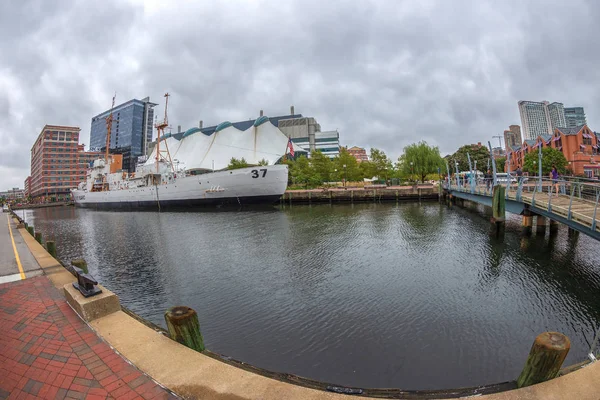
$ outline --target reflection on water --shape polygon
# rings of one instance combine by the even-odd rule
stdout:
[[[477,385],[516,379],[536,335],[547,330],[563,332],[570,337],[572,346],[567,365],[583,360],[600,316],[600,259],[598,242],[586,237],[568,238],[564,226],[556,237],[521,237],[519,216],[508,219],[504,239],[489,236],[489,218],[480,207],[448,208],[435,203],[390,205],[385,204],[300,206],[279,210],[235,212],[102,212],[68,208],[29,210],[26,220],[57,241],[59,257],[65,260],[82,257],[87,260],[92,274],[121,297],[122,303],[144,317],[164,327],[163,314],[168,307],[182,304],[197,309],[207,348],[255,365],[344,385],[414,389],[432,389]]]

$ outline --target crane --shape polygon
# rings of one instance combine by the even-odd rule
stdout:
[[[500,135],[495,135],[497,136],[492,136],[492,138],[498,138],[499,142],[499,147],[502,148],[502,136]]]

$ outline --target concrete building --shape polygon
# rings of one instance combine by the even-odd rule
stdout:
[[[0,198],[4,198],[8,201],[17,200],[21,200],[25,198],[25,189],[14,188],[9,190],[0,192]]]
[[[114,107],[112,111],[113,115],[113,120],[111,129],[110,148],[110,154],[123,154],[123,168],[130,172],[134,172],[137,161],[137,157],[147,155],[148,145],[152,142],[154,113],[153,109],[157,104],[149,101],[149,96],[141,100],[133,99]],[[90,134],[90,148],[99,151],[106,149],[106,138],[107,132],[106,119],[110,114],[111,110],[107,110],[102,113],[92,118]]]
[[[566,127],[566,122],[564,110],[564,105],[561,103],[554,102],[547,105],[549,116],[550,114],[550,123],[553,132],[557,128],[562,127]]]
[[[90,161],[101,156],[100,152],[84,152],[84,146],[79,144],[79,137],[80,127],[45,125],[31,149],[31,168],[29,190],[29,195],[37,202],[69,200],[70,196],[70,189],[75,187],[86,178],[86,172]]]
[[[562,103],[550,103],[546,101],[541,102],[523,101],[519,101],[518,104],[521,118],[523,133],[523,139],[535,140],[539,135],[548,134],[552,134],[557,127],[564,127],[566,124],[564,112],[564,108]]]
[[[504,136],[505,148],[508,152],[508,149],[517,146],[521,144],[522,142],[521,130],[519,125],[510,125],[508,130],[504,130]]]
[[[366,149],[355,146],[346,149],[350,155],[351,155],[356,158],[356,159],[359,163],[363,161],[368,161],[368,156],[366,150]]]
[[[565,127],[573,127],[587,125],[586,115],[583,107],[569,107],[564,109],[566,123]]]
[[[304,137],[292,138],[292,142],[303,148],[308,153],[313,150],[320,151],[325,155],[331,158],[333,158],[339,155],[339,135],[338,131],[328,131],[324,132],[315,132],[312,137],[314,137],[314,143],[311,148],[310,137]]]

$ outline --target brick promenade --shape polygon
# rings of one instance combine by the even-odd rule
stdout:
[[[65,398],[82,399],[161,399],[176,398],[119,356],[84,323],[67,304],[64,298],[45,276],[41,276],[20,281],[0,285],[0,399],[61,399]]]

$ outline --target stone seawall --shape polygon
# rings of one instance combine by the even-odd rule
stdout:
[[[321,189],[299,190],[287,190],[281,198],[281,203],[288,204],[332,203],[349,202],[387,202],[439,200],[438,188],[431,185],[421,185],[415,187],[411,186],[395,187],[365,188],[341,188]]]

